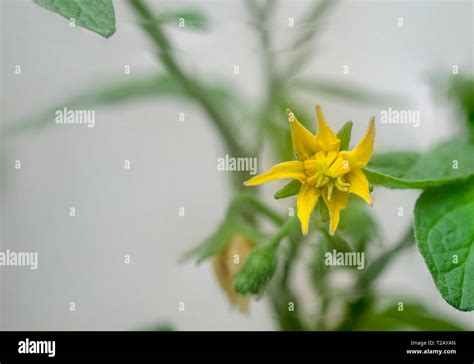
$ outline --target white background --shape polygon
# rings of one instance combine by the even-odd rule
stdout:
[[[96,126],[90,129],[82,125],[55,125],[53,116],[46,128],[2,139],[2,250],[39,251],[39,268],[1,267],[1,328],[5,330],[112,330],[139,329],[165,321],[182,330],[266,330],[275,328],[267,300],[252,303],[250,316],[243,316],[231,310],[208,265],[177,264],[181,253],[201,241],[216,228],[231,197],[227,174],[216,170],[216,159],[225,153],[219,138],[198,106],[172,99],[155,98],[113,107],[96,108]],[[449,76],[453,64],[459,65],[460,72],[473,73],[473,2],[355,2],[340,2],[328,17],[314,43],[315,55],[304,75],[313,77],[319,75],[404,95],[410,107],[421,111],[421,126],[377,124],[376,151],[406,148],[423,149],[457,132],[454,112],[434,97],[427,78],[430,73]],[[2,124],[13,123],[43,111],[92,86],[110,80],[136,77],[159,69],[154,50],[137,25],[136,18],[125,1],[116,1],[117,33],[107,40],[87,30],[69,27],[68,21],[28,1],[2,1]],[[261,54],[242,2],[195,1],[191,4],[208,12],[212,26],[209,33],[170,29],[181,59],[189,68],[226,79],[252,101],[262,94]],[[437,311],[474,327],[473,314],[457,312],[441,298],[416,248],[404,253],[388,270],[379,284],[379,293],[396,298],[416,297]],[[375,190],[373,210],[382,227],[386,246],[399,238],[411,220],[411,213],[418,191]],[[322,103],[329,124],[336,130],[348,119],[355,121],[353,141],[361,138],[371,114],[377,117],[380,109],[306,93],[300,100],[311,111],[314,103]],[[297,28],[308,2],[283,1],[273,22],[275,43],[283,46],[292,35],[286,21],[294,16]],[[300,294],[310,299],[303,263],[292,278]],[[264,187],[268,201],[284,211],[292,201],[273,202],[270,195],[282,184],[274,183]],[[186,7],[187,2],[155,2],[154,9]],[[275,160],[267,158],[259,159],[259,170],[267,169]],[[123,65],[131,65],[132,75],[123,76]],[[132,265],[123,264],[123,255],[131,254]],[[67,214],[70,206],[76,207],[77,216],[72,218]],[[186,122],[178,123],[178,112],[186,112]],[[124,159],[131,160],[132,170],[123,170]],[[350,75],[342,75],[343,64],[350,65]],[[178,302],[185,302],[186,312],[178,312]],[[20,76],[13,74],[17,63],[23,68]],[[186,217],[177,216],[181,205],[186,208]],[[22,170],[12,168],[16,159],[21,160]],[[404,207],[406,216],[397,217],[397,208]],[[233,65],[240,65],[240,75],[233,75]],[[76,302],[76,312],[69,312],[69,302]],[[404,17],[404,28],[397,27],[398,17]]]

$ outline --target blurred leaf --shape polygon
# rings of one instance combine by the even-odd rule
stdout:
[[[322,292],[327,288],[325,285],[325,277],[329,271],[329,267],[325,263],[325,256],[326,252],[330,250],[330,245],[329,240],[327,236],[322,234],[318,234],[316,239],[317,239],[314,249],[313,258],[311,262],[310,268],[312,281],[315,288],[318,292]]]
[[[325,95],[332,97],[341,99],[345,101],[350,101],[372,105],[378,105],[389,102],[392,104],[397,104],[401,102],[400,97],[398,96],[383,94],[379,92],[366,89],[366,88],[345,82],[330,80],[302,78],[300,79],[296,79],[291,82],[291,85],[300,90],[307,92],[312,92]]]
[[[250,211],[245,209],[247,208],[254,213],[258,212],[260,214],[266,217],[276,225],[282,225],[285,221],[284,217],[266,205],[254,195],[249,192],[245,191],[236,195],[228,209],[227,215],[237,216],[244,211]]]
[[[276,271],[277,263],[277,244],[267,244],[259,247],[245,260],[244,264],[237,274],[234,281],[234,285],[236,292],[243,294],[260,294],[271,279]]]
[[[331,253],[334,248],[337,252],[353,252],[353,250],[346,240],[339,234],[335,234],[334,236],[329,236],[328,243],[329,241],[329,246],[330,248],[328,252]]]
[[[277,199],[281,199],[296,195],[298,194],[301,187],[301,182],[298,180],[293,180],[278,191],[274,194],[274,198]]]
[[[174,77],[167,75],[161,75],[157,76],[149,75],[142,78],[135,78],[126,81],[114,82],[96,89],[91,90],[77,96],[61,102],[36,116],[19,121],[6,126],[4,132],[6,135],[43,127],[49,125],[54,125],[54,116],[56,111],[67,107],[68,109],[96,107],[97,106],[122,105],[127,102],[156,97],[180,97],[187,98],[188,94]],[[229,104],[234,95],[224,87],[219,87],[211,84],[207,86],[206,90],[214,101],[222,105]]]
[[[427,190],[419,198],[416,203],[414,212],[415,216],[414,227],[416,240],[420,251],[440,293],[449,304],[462,311],[474,311],[474,178],[461,184],[453,184]]]
[[[456,102],[461,111],[464,115],[467,126],[470,133],[471,140],[474,140],[474,79],[458,75],[452,78],[448,92],[448,94],[452,100]]]
[[[374,301],[374,297],[368,293],[363,296],[358,297],[349,300],[346,304],[345,312],[343,321],[339,324],[336,330],[341,331],[352,331],[356,330],[365,319],[365,315],[369,312],[373,311]]]
[[[162,323],[146,328],[145,331],[175,331],[174,327],[170,324],[166,323]]]
[[[63,16],[64,17],[69,20],[74,19],[76,25],[83,27],[99,34],[107,38],[114,34],[115,30],[115,14],[112,0],[34,0],[34,2],[44,8]]]
[[[236,231],[238,232],[246,238],[255,244],[258,244],[268,239],[268,235],[263,233],[252,225],[246,222],[242,219],[237,218],[235,219]]]
[[[367,291],[374,282],[388,266],[400,252],[414,244],[414,240],[413,231],[410,226],[410,228],[405,234],[399,242],[382,253],[368,265],[368,267],[359,275],[357,285],[358,290],[363,291]]]
[[[366,203],[355,196],[351,196],[347,207],[341,211],[341,216],[338,230],[354,241],[355,245],[359,246],[361,242],[371,242],[380,238],[380,232],[377,223],[371,213]]]
[[[340,151],[348,150],[351,138],[351,133],[353,125],[353,121],[347,121],[343,126],[338,132],[337,134],[337,138],[341,140]]]
[[[307,329],[303,320],[299,317],[297,308],[298,306],[298,302],[297,298],[285,289],[282,289],[277,291],[271,292],[271,297],[272,305],[277,317],[279,325],[279,329],[283,331],[303,331]],[[294,303],[295,309],[293,311],[289,309],[289,304]]]
[[[459,324],[444,318],[442,314],[436,314],[420,303],[408,302],[402,298],[398,302],[394,302],[385,309],[379,312],[371,313],[369,312],[360,322],[356,330],[368,330],[372,331],[385,330],[407,330],[436,331],[462,331],[467,329]],[[398,303],[403,301],[403,311],[398,310]]]
[[[206,14],[200,10],[196,9],[181,9],[174,11],[162,11],[159,18],[163,22],[177,25],[185,29],[189,27],[193,29],[204,30],[209,29],[209,22],[208,18]],[[180,22],[184,21],[184,23]]]
[[[240,234],[250,241],[255,244],[260,244],[268,238],[268,235],[263,233],[249,223],[237,216],[230,216],[228,215],[215,232],[202,243],[185,253],[180,261],[185,261],[193,257],[197,257],[197,264],[201,263],[205,260],[215,255],[225,248],[235,234]]]
[[[467,178],[474,174],[474,145],[456,138],[456,139],[440,144],[436,146],[422,155],[415,152],[393,152],[376,155],[374,155],[364,171],[370,183],[396,189],[412,188],[413,189],[423,189],[429,187],[438,186],[452,182],[462,180]]]
[[[237,226],[236,221],[234,217],[227,217],[219,226],[215,232],[201,244],[187,252],[183,256],[182,261],[188,260],[192,257],[197,256],[197,264],[201,263],[208,258],[213,256],[216,254],[226,246],[236,232],[237,230]]]
[[[319,1],[310,3],[313,7],[306,9],[305,16],[302,20],[300,24],[297,24],[298,33],[295,39],[290,48],[293,51],[310,43],[313,39],[316,33],[319,28],[320,22],[323,16],[327,14],[332,5],[333,5],[337,2],[333,0],[319,0]]]
[[[242,235],[253,243],[257,245],[262,243],[268,239],[268,235],[263,233],[254,226],[254,219],[246,219],[246,214],[251,210],[255,219],[255,213],[261,214],[278,226],[285,227],[285,221],[283,217],[269,208],[253,195],[247,192],[243,192],[236,195],[228,208],[225,219],[211,236],[202,243],[184,254],[181,261],[187,260],[193,257],[197,257],[197,264],[215,255],[225,247],[234,235],[238,233]],[[280,236],[277,233],[276,237],[269,237],[273,241]]]
[[[456,105],[461,117],[460,122],[462,122],[463,126],[467,126],[471,141],[474,141],[474,79],[472,75],[465,75],[459,74],[448,77],[439,75],[445,72],[439,72],[429,76],[432,88],[435,90],[437,96],[441,96],[444,100],[447,98]]]

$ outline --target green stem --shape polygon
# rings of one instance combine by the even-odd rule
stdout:
[[[299,226],[295,226],[293,230],[290,233],[289,238],[289,242],[288,251],[285,262],[283,267],[280,285],[288,288],[289,279],[293,265],[293,264],[297,257],[301,246],[301,241],[303,237],[300,230]]]
[[[288,280],[291,270],[299,249],[302,236],[299,232],[299,228],[296,218],[292,217],[287,219],[285,223],[280,230],[276,237],[280,241],[282,237],[288,235],[290,241],[289,250],[281,273],[277,278],[269,292],[272,306],[277,318],[281,330],[305,330],[306,328],[298,315],[299,305],[296,297],[293,293],[288,283]],[[290,310],[290,302],[294,303],[294,311]],[[296,229],[298,229],[298,234],[294,234]]]
[[[330,306],[331,299],[330,298],[327,294],[320,296],[320,305],[316,326],[317,330],[321,330],[322,331],[327,329],[326,321],[326,317],[327,311]]]
[[[232,202],[227,213],[234,214],[245,205],[249,206],[253,208],[253,212],[258,212],[264,215],[277,225],[283,225],[288,222],[279,214],[274,211],[263,203],[257,198],[252,194],[248,192],[244,192],[237,195]]]
[[[369,265],[366,271],[360,275],[355,287],[355,291],[358,293],[358,297],[346,303],[346,310],[345,319],[341,322],[337,328],[337,330],[353,330],[357,328],[362,318],[373,306],[374,301],[372,293],[372,287],[374,282],[380,277],[382,273],[399,253],[412,246],[414,242],[413,231],[411,225],[410,227],[400,240],[392,247],[383,253]]]
[[[269,244],[275,244],[275,245],[279,244],[282,239],[286,236],[289,235],[292,229],[297,222],[297,219],[294,217],[288,217],[283,223],[275,235],[273,235],[269,242]]]
[[[271,33],[268,29],[269,25],[269,17],[267,13],[262,20],[262,24],[259,28],[260,34],[260,46],[263,52],[262,66],[264,73],[266,76],[266,97],[261,111],[259,133],[257,141],[263,139],[263,134],[265,126],[273,121],[274,107],[280,97],[280,89],[281,87],[278,72],[275,63],[275,57],[272,53],[272,42]],[[264,144],[260,143],[260,149]]]
[[[149,7],[141,0],[129,0],[132,7],[142,20],[141,26],[151,39],[159,50],[159,56],[163,64],[170,74],[172,74],[181,84],[188,94],[200,104],[214,123],[214,124],[226,142],[231,153],[237,156],[246,156],[244,150],[237,142],[233,132],[230,127],[231,124],[209,98],[204,87],[198,82],[187,75],[177,62],[173,56],[171,44],[161,28],[160,23],[154,15]]]
[[[412,227],[410,227],[400,240],[392,247],[383,253],[374,260],[360,276],[356,284],[356,290],[359,291],[364,292],[368,291],[373,284],[382,273],[398,254],[403,251],[407,248],[411,247],[414,243],[414,235]]]

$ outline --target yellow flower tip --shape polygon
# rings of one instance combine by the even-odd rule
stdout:
[[[288,119],[290,123],[296,120],[295,116],[293,112],[290,108],[286,108],[285,112],[286,112]]]
[[[243,185],[247,187],[253,186],[257,185],[252,181],[253,179],[253,178],[251,179],[244,182],[243,181]]]
[[[367,134],[370,133],[374,135],[375,137],[375,116],[371,116],[369,120],[369,124]]]
[[[308,226],[302,227],[304,226],[301,226],[302,230],[302,234],[305,236],[309,235],[308,234],[309,228]]]
[[[373,201],[371,196],[369,192],[368,196],[367,203],[370,207],[373,207]]]

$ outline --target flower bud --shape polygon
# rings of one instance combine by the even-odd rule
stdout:
[[[247,312],[250,300],[250,296],[238,294],[234,288],[234,278],[237,273],[250,253],[254,250],[255,246],[253,243],[240,234],[235,234],[231,239],[224,249],[223,249],[213,258],[213,266],[215,274],[219,283],[225,292],[232,305],[238,308],[242,312]]]

